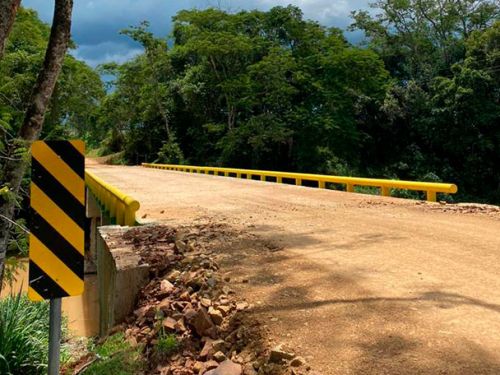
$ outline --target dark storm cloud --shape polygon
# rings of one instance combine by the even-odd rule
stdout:
[[[277,5],[285,6],[291,3],[302,8],[306,16],[326,25],[344,28],[350,23],[349,15],[352,10],[366,7],[368,0],[249,0],[180,0],[176,1],[168,0],[75,0],[75,4],[73,20],[73,38],[79,47],[73,54],[94,66],[103,62],[113,61],[122,62],[132,57],[141,51],[140,47],[128,38],[119,34],[120,30],[132,25],[137,25],[144,20],[149,20],[153,33],[163,36],[169,34],[171,27],[171,17],[181,9],[202,8],[209,6],[219,6],[232,11],[257,8],[265,10]],[[24,0],[23,5],[37,10],[42,19],[47,22],[51,21],[53,9],[53,1],[45,0]]]

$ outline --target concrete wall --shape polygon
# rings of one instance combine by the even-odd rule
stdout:
[[[134,309],[139,291],[149,282],[149,266],[146,264],[140,264],[140,257],[133,252],[132,247],[123,243],[121,236],[130,228],[113,225],[114,226],[103,226],[98,228],[97,252],[97,267],[100,313],[100,335],[105,336],[112,327],[122,322]]]

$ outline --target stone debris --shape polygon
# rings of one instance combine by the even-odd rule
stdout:
[[[294,358],[295,356],[294,354],[288,351],[284,350],[282,345],[279,345],[271,350],[269,358],[269,362],[272,363],[281,363],[286,360],[290,360]]]
[[[128,318],[123,328],[127,341],[143,347],[146,361],[150,366],[145,374],[176,375],[284,375],[298,372],[305,362],[279,347],[269,351],[263,335],[264,327],[248,313],[254,307],[245,301],[239,301],[231,287],[231,278],[219,273],[216,250],[218,241],[230,241],[235,238],[225,225],[208,224],[180,230],[165,226],[147,226],[130,229],[122,237],[150,268],[150,282],[141,290],[136,309]],[[175,335],[179,349],[167,355],[158,355],[158,344],[161,335]]]
[[[305,359],[299,356],[298,356],[294,358],[290,361],[290,366],[295,367],[297,367],[304,366],[306,363]]]
[[[468,203],[448,204],[445,202],[440,202],[440,205],[426,203],[426,208],[435,211],[439,211],[456,213],[463,214],[472,214],[487,215],[493,217],[500,218],[500,206],[490,205],[486,204],[472,203]]]
[[[207,372],[206,375],[241,375],[242,373],[242,366],[233,362],[230,360],[225,360],[225,361],[221,363],[218,367],[212,370]]]
[[[225,354],[221,351],[217,351],[213,356],[214,359],[218,362],[222,362],[226,360],[227,358]]]

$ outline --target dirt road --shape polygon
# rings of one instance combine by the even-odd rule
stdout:
[[[219,177],[172,172],[134,167],[89,166],[103,179],[141,201],[140,217],[146,215],[145,219],[177,225],[210,218],[264,237],[274,244],[269,251],[253,248],[251,243],[235,248],[226,265],[235,281],[235,289],[255,305],[251,310],[267,323],[273,341],[286,343],[306,358],[313,368],[325,374],[500,374],[500,212],[469,214],[443,211],[444,207],[402,200]]]

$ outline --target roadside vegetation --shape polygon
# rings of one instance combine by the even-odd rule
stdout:
[[[102,344],[96,345],[90,345],[89,350],[93,358],[89,363],[89,365],[82,368],[79,372],[88,375],[106,375],[110,374],[119,375],[135,375],[145,368],[142,356],[142,347],[138,346],[132,347],[125,338],[123,333],[118,333],[106,339]],[[68,374],[74,373],[71,370]]]
[[[0,374],[5,375],[15,375],[19,374],[28,375],[32,375],[45,374],[47,370],[49,326],[49,304],[46,302],[36,303],[29,301],[25,294],[12,295],[0,300]],[[66,359],[66,354],[63,349],[62,357]],[[63,331],[64,335],[66,331],[64,327]]]

